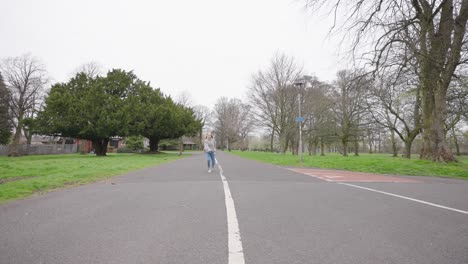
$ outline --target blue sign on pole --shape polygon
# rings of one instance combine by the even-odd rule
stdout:
[[[304,122],[305,120],[305,118],[303,117],[296,117],[295,121],[298,122]]]

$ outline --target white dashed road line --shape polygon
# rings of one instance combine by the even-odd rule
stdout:
[[[228,236],[228,264],[245,264],[243,250],[239,228],[239,226],[234,203],[226,177],[223,174],[223,170],[217,159],[215,159],[218,166],[220,172],[220,176],[222,181],[225,195],[225,201],[227,214]]]

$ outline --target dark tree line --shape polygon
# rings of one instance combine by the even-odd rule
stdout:
[[[414,69],[414,73],[417,77],[421,102],[421,130],[423,142],[421,152],[421,158],[436,161],[452,162],[456,160],[447,145],[445,121],[447,117],[447,99],[454,77],[461,73],[462,65],[468,61],[467,53],[468,43],[466,36],[466,29],[468,18],[468,0],[396,0],[344,1],[306,0],[307,7],[329,7],[336,16],[344,13],[346,17],[343,27],[352,39],[352,52],[356,59],[369,62],[374,74],[382,74],[388,72],[396,73]]]
[[[150,151],[157,152],[159,141],[163,139],[179,138],[184,135],[195,135],[200,129],[201,121],[190,107],[174,102],[170,97],[165,95],[158,89],[153,89],[150,84],[139,79],[134,73],[118,69],[111,70],[105,75],[101,76],[98,64],[94,63],[85,64],[77,69],[76,75],[66,82],[53,84],[49,91],[45,92],[48,81],[46,70],[41,61],[27,54],[22,56],[5,58],[0,62],[0,144],[10,144],[9,156],[21,156],[19,149],[20,139],[23,135],[29,145],[33,134],[37,134],[84,139],[90,140],[97,155],[106,155],[108,143],[111,137],[144,136],[150,140]]]
[[[286,58],[284,54],[276,57],[266,70],[261,71],[253,76],[248,95],[253,115],[259,127],[265,129],[269,135],[269,150],[283,152],[290,151],[296,155],[298,147],[298,125],[294,120],[298,113],[298,99],[301,99],[301,112],[306,121],[301,123],[304,146],[312,156],[320,148],[322,156],[327,146],[332,147],[346,156],[352,150],[355,155],[359,155],[359,148],[366,147],[371,153],[380,148],[384,140],[390,141],[392,156],[398,156],[400,141],[404,144],[404,158],[411,158],[413,143],[416,139],[423,140],[423,102],[422,89],[415,65],[404,70],[383,72],[373,75],[363,70],[343,70],[338,72],[335,81],[330,83],[322,82],[314,77],[308,77],[304,85],[299,88],[294,86],[300,76],[288,79],[282,83],[278,81],[280,77],[290,76],[290,72],[299,72],[297,68],[282,67],[284,61],[294,61],[293,58]],[[460,154],[458,139],[460,135],[459,129],[466,123],[468,95],[465,75],[461,75],[450,84],[446,100],[447,108],[445,115],[443,134],[444,140],[451,139],[456,148],[457,154]],[[419,144],[423,149],[424,145]]]
[[[12,127],[10,117],[9,105],[10,97],[2,76],[0,72],[0,144],[8,144],[10,140],[11,136],[11,131]]]

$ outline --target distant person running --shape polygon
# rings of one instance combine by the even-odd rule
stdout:
[[[210,133],[208,133],[204,141],[204,150],[206,154],[208,167],[208,171],[210,174],[213,168],[214,170],[215,163],[216,165],[215,158],[216,146],[216,142],[214,139],[212,134]],[[211,168],[210,165],[210,160],[211,162]]]

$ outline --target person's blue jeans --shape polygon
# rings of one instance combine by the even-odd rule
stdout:
[[[206,152],[206,153],[208,168],[210,168],[210,160],[211,162],[211,168],[214,168],[215,164],[216,164],[215,159],[215,153],[213,151],[210,151]]]

